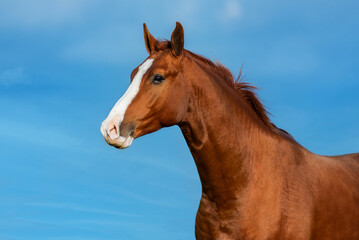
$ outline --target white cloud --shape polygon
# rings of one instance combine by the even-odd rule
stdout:
[[[24,71],[22,67],[17,67],[15,68],[8,69],[1,71],[0,69],[0,85],[10,86],[13,85],[23,82],[25,79]]]
[[[28,203],[27,205],[31,206],[49,208],[53,208],[66,209],[76,211],[86,212],[110,215],[122,216],[129,217],[139,217],[140,215],[132,213],[115,211],[103,209],[93,208],[89,207],[85,207],[70,203],[52,202],[37,202],[33,203]]]
[[[138,62],[138,57],[146,53],[145,46],[143,42],[142,27],[141,25],[131,26],[133,25],[117,25],[115,26],[108,26],[70,45],[63,52],[63,57],[69,60],[108,64],[113,63],[117,64],[120,63]]]
[[[166,172],[170,171],[169,172],[177,174],[182,176],[183,177],[193,180],[197,180],[197,176],[194,176],[188,173],[187,170],[179,168],[175,166],[170,163],[165,159],[157,159],[159,158],[154,159],[150,158],[147,156],[137,156],[139,157],[134,157],[129,160],[133,163],[136,162],[136,163],[141,165],[145,164],[151,166],[152,168],[156,168],[165,170]]]
[[[178,21],[185,25],[189,27],[193,26],[198,25],[198,22],[201,18],[200,12],[201,6],[204,3],[200,0],[195,1],[189,0],[181,0],[183,1],[178,1],[176,6],[174,6],[173,2],[167,2],[169,3],[164,6],[164,11],[166,14],[168,21],[168,23],[173,24],[173,28],[175,22]]]
[[[40,124],[29,123],[28,121],[19,120],[15,120],[10,118],[11,119],[0,119],[0,123],[1,127],[0,136],[6,138],[13,139],[19,142],[19,144],[23,144],[27,143],[36,144],[44,146],[55,147],[57,148],[83,150],[81,140],[67,133],[62,129],[55,128],[56,126],[52,127],[48,126],[43,126]]]
[[[272,41],[266,45],[262,42],[263,46],[270,46],[264,48],[262,53],[262,62],[258,63],[263,67],[262,70],[266,71],[266,75],[274,75],[278,76],[298,74],[306,74],[312,72],[320,66],[320,62],[313,45],[312,41],[299,35],[294,35],[281,38],[276,41]]]
[[[168,208],[177,208],[177,209],[181,207],[181,201],[177,199],[176,199],[172,196],[163,197],[163,196],[160,197],[156,195],[143,193],[143,192],[139,193],[139,191],[130,191],[122,188],[116,187],[118,188],[114,188],[114,191],[129,199],[157,206]]]
[[[242,10],[241,6],[237,0],[229,0],[225,1],[224,5],[218,16],[220,21],[224,23],[227,23],[231,21],[235,21],[239,20],[241,16]]]
[[[13,27],[32,28],[59,25],[66,23],[71,23],[80,20],[86,10],[97,2],[96,0],[54,0],[50,1],[44,0],[35,0],[31,1],[23,0],[15,0],[11,1],[0,1],[0,27]]]

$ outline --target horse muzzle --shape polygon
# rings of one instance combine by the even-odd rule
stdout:
[[[121,136],[120,133],[120,126],[112,123],[109,124],[106,120],[102,123],[101,128],[101,132],[105,139],[108,144],[115,147],[119,149],[123,149],[129,147],[132,143],[134,139],[132,135],[132,131],[124,131],[127,133],[126,136]]]

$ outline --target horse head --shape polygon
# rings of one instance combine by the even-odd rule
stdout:
[[[177,22],[174,30],[171,36],[171,41],[159,41],[151,35],[147,28],[146,24],[143,25],[144,31],[144,38],[147,51],[150,55],[138,67],[134,69],[131,75],[131,82],[127,90],[114,106],[107,117],[103,122],[101,127],[101,131],[108,144],[121,149],[129,147],[135,138],[139,137],[158,130],[163,127],[166,127],[178,124],[183,118],[187,109],[188,101],[183,74],[183,59],[184,33],[182,25]]]

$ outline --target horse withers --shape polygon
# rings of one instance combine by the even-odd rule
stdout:
[[[168,126],[179,125],[195,161],[202,185],[202,195],[196,219],[195,234],[197,239],[346,239],[359,239],[359,154],[351,154],[333,157],[317,155],[309,151],[296,142],[287,132],[276,127],[270,120],[265,109],[253,91],[253,87],[235,79],[228,69],[205,58],[184,49],[184,33],[182,25],[178,22],[169,41],[159,41],[152,36],[144,23],[144,40],[149,56],[131,73],[131,83],[127,91],[118,101],[102,124],[101,131],[108,143],[118,148],[128,148],[136,138]]]

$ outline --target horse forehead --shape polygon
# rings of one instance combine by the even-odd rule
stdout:
[[[151,60],[151,65],[147,68],[146,69],[146,70],[143,75],[147,73],[148,71],[148,69],[152,68],[154,64],[154,60],[156,60],[152,57],[150,58],[148,58],[138,66],[132,71],[130,77],[131,75],[131,82],[138,73],[140,68],[147,60]]]
[[[175,65],[176,61],[175,60],[172,56],[169,51],[164,51],[162,52],[156,53],[154,56],[154,60],[152,68],[153,67],[168,67],[174,65]]]
[[[159,52],[161,53],[156,53],[148,59],[153,59],[153,62],[151,66],[150,65],[150,69],[172,69],[176,66],[175,61],[172,56],[168,53],[164,52]],[[136,76],[139,70],[139,67],[144,63],[142,63],[132,71],[131,76],[131,80]],[[147,60],[146,58],[145,62]]]

